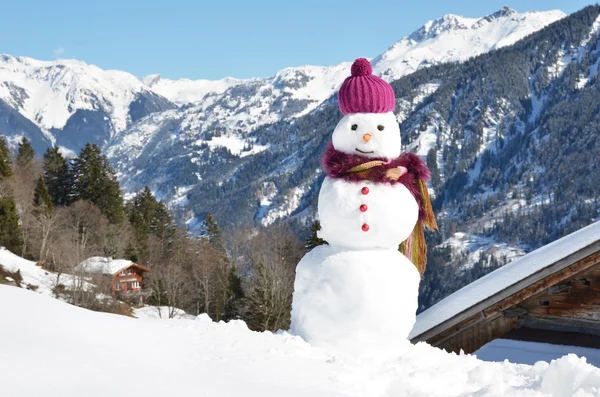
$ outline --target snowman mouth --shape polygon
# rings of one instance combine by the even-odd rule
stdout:
[[[372,154],[375,152],[373,151],[363,151],[357,148],[355,150],[359,152],[359,153],[366,154]]]

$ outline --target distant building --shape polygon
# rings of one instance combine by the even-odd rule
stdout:
[[[90,257],[76,266],[75,271],[79,274],[84,274],[96,279],[98,283],[105,282],[109,284],[112,295],[120,299],[129,300],[139,300],[140,304],[143,303],[143,299],[151,294],[151,290],[146,288],[144,281],[144,274],[152,271],[149,268],[131,261],[122,259],[115,259],[104,257]]]
[[[413,343],[423,341],[448,351],[472,353],[496,339],[509,339],[513,341],[566,345],[598,349],[600,345],[600,221],[593,224],[530,253],[466,286],[433,306],[419,315],[410,337]]]

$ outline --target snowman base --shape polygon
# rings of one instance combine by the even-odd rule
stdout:
[[[300,336],[312,345],[333,351],[368,357],[388,357],[400,354],[407,346],[407,338],[415,322],[420,276],[414,264],[396,249],[377,249],[355,250],[325,245],[317,247],[303,257],[297,267],[291,316],[291,332]]]

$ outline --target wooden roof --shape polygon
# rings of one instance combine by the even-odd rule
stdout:
[[[457,352],[461,349],[468,353],[475,351],[484,344],[522,326],[547,327],[551,323],[563,323],[580,331],[589,328],[598,328],[600,333],[600,310],[597,316],[591,314],[600,303],[600,222],[581,230],[541,249],[546,253],[542,256],[536,251],[510,264],[518,269],[521,262],[522,267],[538,265],[539,269],[530,273],[524,271],[522,278],[516,279],[497,291],[491,291],[488,296],[468,302],[469,293],[458,293],[461,306],[452,303],[453,295],[447,298],[447,302],[431,312],[426,311],[418,316],[427,320],[419,325],[419,317],[411,338],[412,342],[426,341],[433,345]],[[487,280],[480,284],[484,286],[494,286],[495,277],[501,285],[505,280],[493,273],[508,274],[501,268],[487,276]],[[444,308],[458,308],[457,312],[437,323],[432,322],[436,314],[444,313]],[[547,254],[558,249],[554,256]],[[546,259],[548,263],[538,263]],[[561,328],[555,324],[551,328]]]
[[[147,267],[143,265],[133,262],[130,265],[125,267],[126,268],[121,269],[121,271],[131,267],[135,267],[140,269],[145,272],[151,272],[151,270]]]

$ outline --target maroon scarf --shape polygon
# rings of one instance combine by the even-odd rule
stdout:
[[[323,166],[327,176],[335,179],[340,178],[350,182],[359,182],[367,180],[377,183],[383,183],[392,184],[402,183],[411,193],[416,199],[420,209],[420,219],[423,219],[424,213],[424,205],[419,184],[419,180],[426,181],[430,178],[430,173],[427,167],[424,163],[416,154],[408,152],[395,159],[391,160],[384,158],[374,158],[353,154],[348,154],[337,151],[331,142],[325,152],[322,161]],[[375,160],[383,161],[384,164],[371,168],[367,171],[359,172],[348,172],[358,166]],[[388,170],[403,167],[407,170],[397,179],[393,179],[388,176]]]

